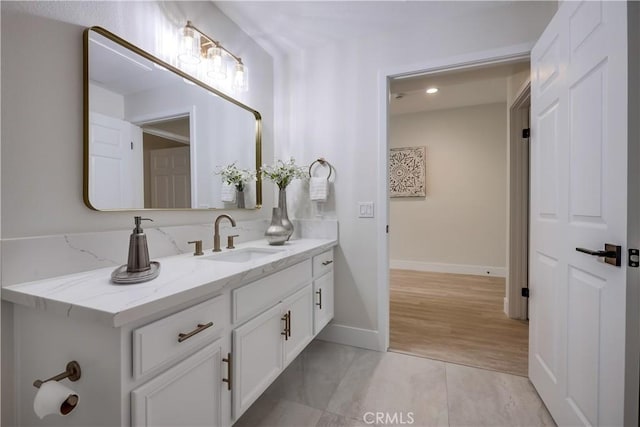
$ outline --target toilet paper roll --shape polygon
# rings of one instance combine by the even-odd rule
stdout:
[[[77,393],[71,389],[56,381],[48,381],[43,383],[36,394],[34,401],[34,410],[37,416],[41,419],[45,416],[51,414],[67,415],[78,405],[79,397]]]

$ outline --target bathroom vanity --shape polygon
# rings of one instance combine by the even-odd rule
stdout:
[[[333,248],[338,242],[333,239],[299,239],[277,248],[260,241],[248,242],[221,253],[206,251],[204,256],[182,255],[161,258],[161,275],[152,281],[134,285],[115,285],[109,282],[112,267],[12,286],[2,289],[3,299],[14,303],[17,415],[19,425],[115,426],[178,425],[228,426],[234,423],[333,317]],[[39,420],[33,411],[33,400],[37,390],[32,384],[37,379],[44,379],[60,371],[72,359],[81,365],[82,377],[76,382],[62,381],[79,395],[79,406],[65,418],[51,415]]]

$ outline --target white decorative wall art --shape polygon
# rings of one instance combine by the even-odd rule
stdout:
[[[425,179],[426,175],[426,147],[417,147],[395,148],[390,149],[389,165],[390,197],[426,197],[426,191]]]

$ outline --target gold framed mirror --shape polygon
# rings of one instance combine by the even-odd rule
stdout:
[[[219,170],[230,165],[254,172],[259,171],[262,160],[261,133],[262,122],[260,113],[99,26],[85,29],[83,40],[84,108],[84,201],[89,208],[102,211],[157,209],[209,209],[260,208],[262,201],[262,184],[260,176],[245,185],[242,192],[224,183]]]

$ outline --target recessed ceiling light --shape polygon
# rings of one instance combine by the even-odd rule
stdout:
[[[427,94],[433,94],[437,93],[439,89],[435,87],[431,87],[433,88],[428,88],[426,91]]]

